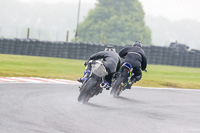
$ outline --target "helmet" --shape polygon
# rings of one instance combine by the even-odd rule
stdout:
[[[105,47],[104,51],[112,51],[116,52],[116,49],[112,46],[108,46],[106,47]]]
[[[135,42],[134,42],[133,46],[139,47],[142,48],[142,44],[138,41],[137,41]]]

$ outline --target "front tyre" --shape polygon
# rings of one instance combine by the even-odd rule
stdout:
[[[113,95],[111,96],[116,97],[120,95],[122,91],[122,85],[125,77],[123,77],[120,75],[117,79],[116,81],[115,79],[114,85],[113,83],[112,89],[110,93],[110,95]]]
[[[93,95],[92,92],[92,89],[96,87],[97,83],[97,80],[94,78],[89,78],[87,81],[82,87],[80,91],[80,94],[78,98],[78,101],[84,104],[85,102],[86,104]]]

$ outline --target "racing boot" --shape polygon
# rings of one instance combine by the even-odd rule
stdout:
[[[86,69],[84,72],[84,76],[76,81],[78,81],[78,82],[82,83],[86,80],[87,80],[90,74],[90,70]]]
[[[107,90],[111,89],[110,88],[110,86],[108,82],[106,81],[105,81],[101,83],[100,86],[101,88],[105,88]]]
[[[131,87],[133,83],[131,81],[129,82],[128,82],[126,87],[127,89],[131,89]]]

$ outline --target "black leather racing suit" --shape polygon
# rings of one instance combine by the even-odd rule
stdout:
[[[141,69],[144,70],[146,70],[147,64],[147,58],[145,53],[142,49],[142,48],[136,46],[132,46],[124,48],[119,51],[119,55],[121,58],[125,58],[125,62],[126,62],[130,63],[133,67],[133,69],[132,73],[134,73],[134,75],[131,79],[133,80],[135,77],[136,81],[138,81],[142,78],[142,74]]]
[[[94,54],[89,57],[89,60],[94,60],[103,59],[103,63],[108,73],[108,74],[109,75],[105,76],[105,80],[111,85],[112,78],[114,73],[117,71],[118,71],[118,70],[120,66],[120,58],[118,54],[119,53],[117,53],[113,51],[101,51],[99,52],[98,52]]]

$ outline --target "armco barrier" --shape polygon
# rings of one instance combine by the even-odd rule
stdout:
[[[105,47],[110,44],[105,45],[101,44],[89,43],[81,42],[77,43],[69,42],[70,43],[63,42],[59,42],[41,41],[34,39],[14,39],[0,38],[0,54],[10,54],[25,55],[38,56],[55,57],[64,58],[77,59],[86,60],[93,54],[99,51],[103,51]],[[174,44],[169,47],[153,46],[144,46],[143,49],[147,55],[148,63],[149,64],[171,65],[179,66],[196,67],[200,67],[200,51],[192,49],[193,50],[188,50],[188,48],[181,45],[180,49]],[[125,46],[113,45],[116,49],[117,53],[118,52]]]

